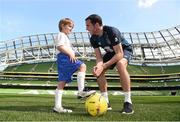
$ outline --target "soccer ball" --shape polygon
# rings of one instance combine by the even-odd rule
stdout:
[[[91,115],[94,116],[99,116],[105,114],[107,111],[108,106],[106,101],[105,97],[99,94],[100,93],[96,93],[92,95],[87,98],[85,104],[86,111]]]

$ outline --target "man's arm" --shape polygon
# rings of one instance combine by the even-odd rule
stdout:
[[[117,62],[123,58],[123,52],[122,45],[120,44],[116,44],[118,45],[113,46],[114,52],[115,50],[115,55],[107,62],[103,64],[103,69],[106,69],[113,64]]]
[[[96,61],[96,67],[98,65],[102,66],[103,65],[103,61],[101,53],[99,48],[95,48],[94,51],[95,51]]]
[[[94,51],[95,51],[96,61],[96,66],[93,67],[93,75],[97,77],[102,73],[103,69],[103,61],[101,53],[99,48],[95,48]]]

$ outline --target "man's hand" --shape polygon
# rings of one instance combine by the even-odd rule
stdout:
[[[94,76],[99,77],[103,70],[104,69],[102,65],[97,66],[97,65],[93,67],[93,74]]]

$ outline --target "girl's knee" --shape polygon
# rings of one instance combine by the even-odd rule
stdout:
[[[83,62],[83,64],[81,64],[79,70],[82,71],[86,71],[86,66]]]

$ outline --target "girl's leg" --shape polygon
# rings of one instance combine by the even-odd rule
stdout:
[[[86,65],[85,64],[81,64],[79,68],[79,72],[77,74],[77,80],[78,88],[78,92],[82,92],[84,89],[85,76],[86,72]]]
[[[65,109],[62,107],[62,100],[63,90],[66,84],[66,82],[64,81],[60,81],[58,84],[57,89],[55,91],[55,106],[53,110],[55,111],[53,112],[62,113],[71,113],[72,111],[73,110]]]
[[[55,108],[62,108],[62,98],[63,90],[65,86],[66,82],[64,81],[60,81],[57,86],[57,89],[55,91]]]
[[[78,98],[82,98],[87,97],[96,92],[94,91],[96,90],[85,91],[85,85],[84,87],[85,81],[86,67],[86,66],[84,63],[80,65],[78,74],[77,75],[78,92]]]

